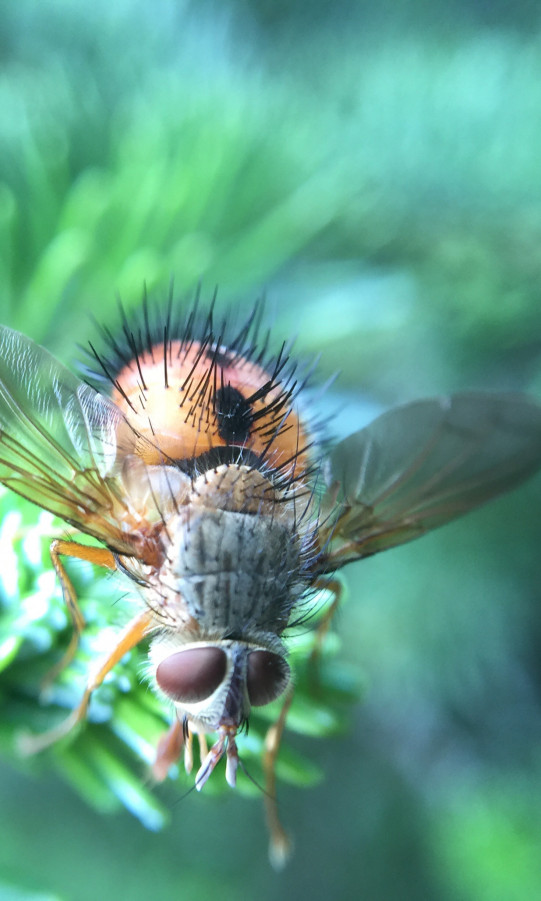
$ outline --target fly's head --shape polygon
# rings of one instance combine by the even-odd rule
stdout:
[[[185,644],[180,647],[173,637],[162,636],[153,642],[150,652],[150,659],[154,680],[161,694],[174,703],[179,720],[186,723],[194,732],[216,732],[218,737],[196,776],[196,788],[201,789],[222,756],[226,754],[226,779],[231,786],[235,786],[238,757],[235,739],[238,732],[247,721],[252,707],[264,706],[282,695],[291,683],[291,672],[282,643],[277,639],[270,639],[267,645],[231,640],[203,641]]]

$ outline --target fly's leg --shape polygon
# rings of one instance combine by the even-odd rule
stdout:
[[[72,541],[62,540],[54,540],[50,547],[50,553],[53,566],[61,584],[64,599],[73,624],[73,633],[68,647],[59,662],[50,670],[45,679],[42,688],[47,688],[57,676],[73,659],[78,647],[80,636],[85,624],[84,617],[78,604],[74,587],[61,561],[59,556],[67,556],[85,560],[95,565],[104,567],[110,570],[116,570],[116,563],[113,553],[108,549],[82,545]]]
[[[188,774],[192,772],[194,760],[193,757],[193,738],[195,734],[198,740],[199,750],[199,758],[201,765],[208,755],[208,745],[205,733],[203,732],[194,732],[190,726],[188,726],[186,733],[184,753],[184,762],[185,770]]]
[[[265,805],[267,824],[269,831],[269,856],[271,863],[275,869],[280,870],[285,866],[292,852],[292,843],[279,818],[276,788],[276,763],[288,713],[293,699],[294,691],[292,685],[288,691],[277,721],[268,729],[265,740],[265,748],[263,760],[263,765],[265,776]]]
[[[163,781],[166,777],[171,766],[177,762],[184,748],[184,765],[186,773],[191,773],[193,766],[193,738],[196,734],[199,742],[199,756],[202,764],[208,754],[208,747],[204,733],[200,733],[194,733],[188,724],[185,724],[176,716],[170,728],[159,741],[155,760],[152,766],[152,775],[158,781]]]
[[[186,737],[182,721],[175,715],[174,721],[169,729],[160,739],[158,743],[155,760],[152,766],[152,775],[156,780],[161,782],[166,778],[170,768],[179,758],[183,748],[185,749],[185,760],[188,747],[190,756],[192,741],[191,734],[188,730]]]
[[[314,582],[314,587],[321,590],[329,591],[334,596],[332,601],[322,618],[315,632],[314,641],[314,645],[310,655],[310,664],[313,669],[317,666],[322,650],[324,642],[330,628],[332,620],[338,608],[343,589],[342,583],[337,579],[329,579],[321,577]]]
[[[277,869],[283,868],[292,853],[292,843],[279,818],[276,789],[276,763],[288,713],[293,700],[294,690],[290,687],[277,720],[268,730],[265,741],[265,750],[263,762],[266,789],[265,802],[267,822],[270,834],[269,855],[272,865]],[[338,607],[343,588],[339,579],[329,579],[321,577],[314,582],[315,588],[333,593],[333,599],[317,628],[309,663],[314,670],[316,666],[333,617]]]
[[[132,649],[146,636],[153,626],[152,618],[146,610],[133,618],[119,637],[117,643],[108,655],[99,665],[95,672],[89,676],[82,698],[78,705],[67,718],[56,727],[40,735],[23,734],[19,738],[18,746],[21,754],[28,755],[38,752],[48,747],[61,738],[69,734],[72,729],[85,718],[93,691],[101,685],[107,675],[126,653]]]
[[[199,749],[199,756],[201,763],[207,757],[208,753],[208,745],[205,733],[201,732],[202,733],[197,733],[198,737]]]

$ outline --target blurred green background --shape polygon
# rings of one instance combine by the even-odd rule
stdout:
[[[116,293],[128,308],[138,306],[145,282],[153,298],[165,297],[172,276],[178,297],[188,297],[200,280],[204,297],[219,286],[219,306],[247,308],[264,292],[276,342],[297,334],[296,351],[302,359],[321,353],[320,381],[339,369],[342,376],[316,406],[337,436],[352,431],[379,409],[403,400],[470,387],[526,390],[541,397],[541,21],[537,2],[415,0],[391,3],[222,0],[217,2],[18,0],[0,11],[0,321],[26,332],[68,363],[95,330],[89,316],[114,327]],[[293,735],[292,746],[326,775],[316,788],[280,787],[281,814],[296,838],[296,855],[284,873],[269,868],[260,805],[230,792],[216,798],[160,789],[172,822],[163,832],[150,832],[124,810],[106,817],[85,804],[48,762],[18,763],[3,731],[0,779],[0,899],[147,899],[219,897],[465,901],[510,901],[541,896],[541,572],[538,478],[518,492],[418,542],[348,568],[348,600],[338,618],[339,660],[365,683],[364,703],[351,707],[346,732],[324,740]],[[4,645],[3,710],[11,703],[13,669]],[[12,615],[4,597],[5,635]],[[78,781],[74,757],[68,779]],[[29,725],[39,731],[39,710]]]

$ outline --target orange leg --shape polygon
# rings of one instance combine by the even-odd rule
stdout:
[[[183,725],[180,719],[175,715],[174,721],[168,731],[159,740],[156,752],[156,757],[152,767],[152,774],[155,779],[160,782],[166,778],[170,768],[178,759],[185,744]],[[187,741],[185,746],[189,746],[191,752],[191,732]]]
[[[128,651],[134,648],[149,632],[153,626],[152,616],[145,610],[132,619],[119,637],[117,643],[105,659],[100,664],[94,673],[89,676],[81,701],[69,716],[55,728],[41,735],[20,735],[19,749],[22,754],[29,755],[41,751],[69,733],[85,717],[93,691],[101,685],[106,676]]]
[[[201,764],[208,754],[208,746],[205,733],[201,732],[202,733],[197,733],[199,746],[199,755]]]
[[[268,730],[265,741],[265,751],[263,761],[266,791],[265,801],[267,820],[270,836],[269,854],[271,862],[276,869],[282,869],[292,853],[292,843],[280,820],[278,812],[276,788],[276,763],[288,713],[293,699],[294,691],[290,686],[277,721]],[[343,584],[337,579],[328,579],[322,577],[314,582],[314,587],[332,592],[334,598],[317,628],[314,639],[314,644],[309,663],[315,668],[327,633],[339,603]]]
[[[334,598],[321,620],[315,632],[314,645],[310,657],[310,665],[316,665],[322,650],[323,644],[330,627],[333,618],[338,608],[343,588],[342,583],[337,579],[329,579],[321,577],[315,581],[314,586],[319,589],[329,591],[334,595]]]
[[[265,741],[265,750],[263,760],[263,766],[265,774],[265,803],[267,823],[270,835],[269,848],[269,855],[271,863],[275,869],[280,870],[285,866],[292,852],[292,842],[281,823],[278,812],[276,785],[276,763],[288,713],[293,699],[294,690],[291,686],[288,691],[277,721],[268,729]]]
[[[116,562],[112,552],[104,548],[82,545],[72,541],[62,540],[55,540],[51,543],[50,552],[52,563],[61,584],[64,599],[72,621],[74,631],[68,647],[61,659],[46,676],[43,687],[47,687],[56,677],[72,660],[77,650],[80,636],[85,624],[84,617],[79,607],[73,585],[63,565],[60,560],[60,556],[68,556],[87,561],[95,565],[104,567],[111,570],[116,570]]]
[[[152,775],[158,781],[163,781],[167,776],[169,769],[178,760],[184,748],[184,766],[187,773],[191,772],[193,768],[193,736],[197,735],[199,746],[199,756],[202,764],[208,754],[208,748],[205,733],[194,733],[189,725],[185,735],[182,721],[176,716],[169,730],[159,739],[155,760],[152,766]]]

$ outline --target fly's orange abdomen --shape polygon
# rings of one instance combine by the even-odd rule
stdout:
[[[160,464],[166,459],[177,461],[195,459],[218,448],[236,448],[250,452],[267,466],[280,469],[301,479],[309,463],[307,451],[310,435],[291,405],[291,391],[260,365],[222,346],[212,346],[192,339],[188,342],[176,339],[141,351],[115,377],[112,398],[135,429],[148,441],[141,442],[140,455],[147,464]]]

